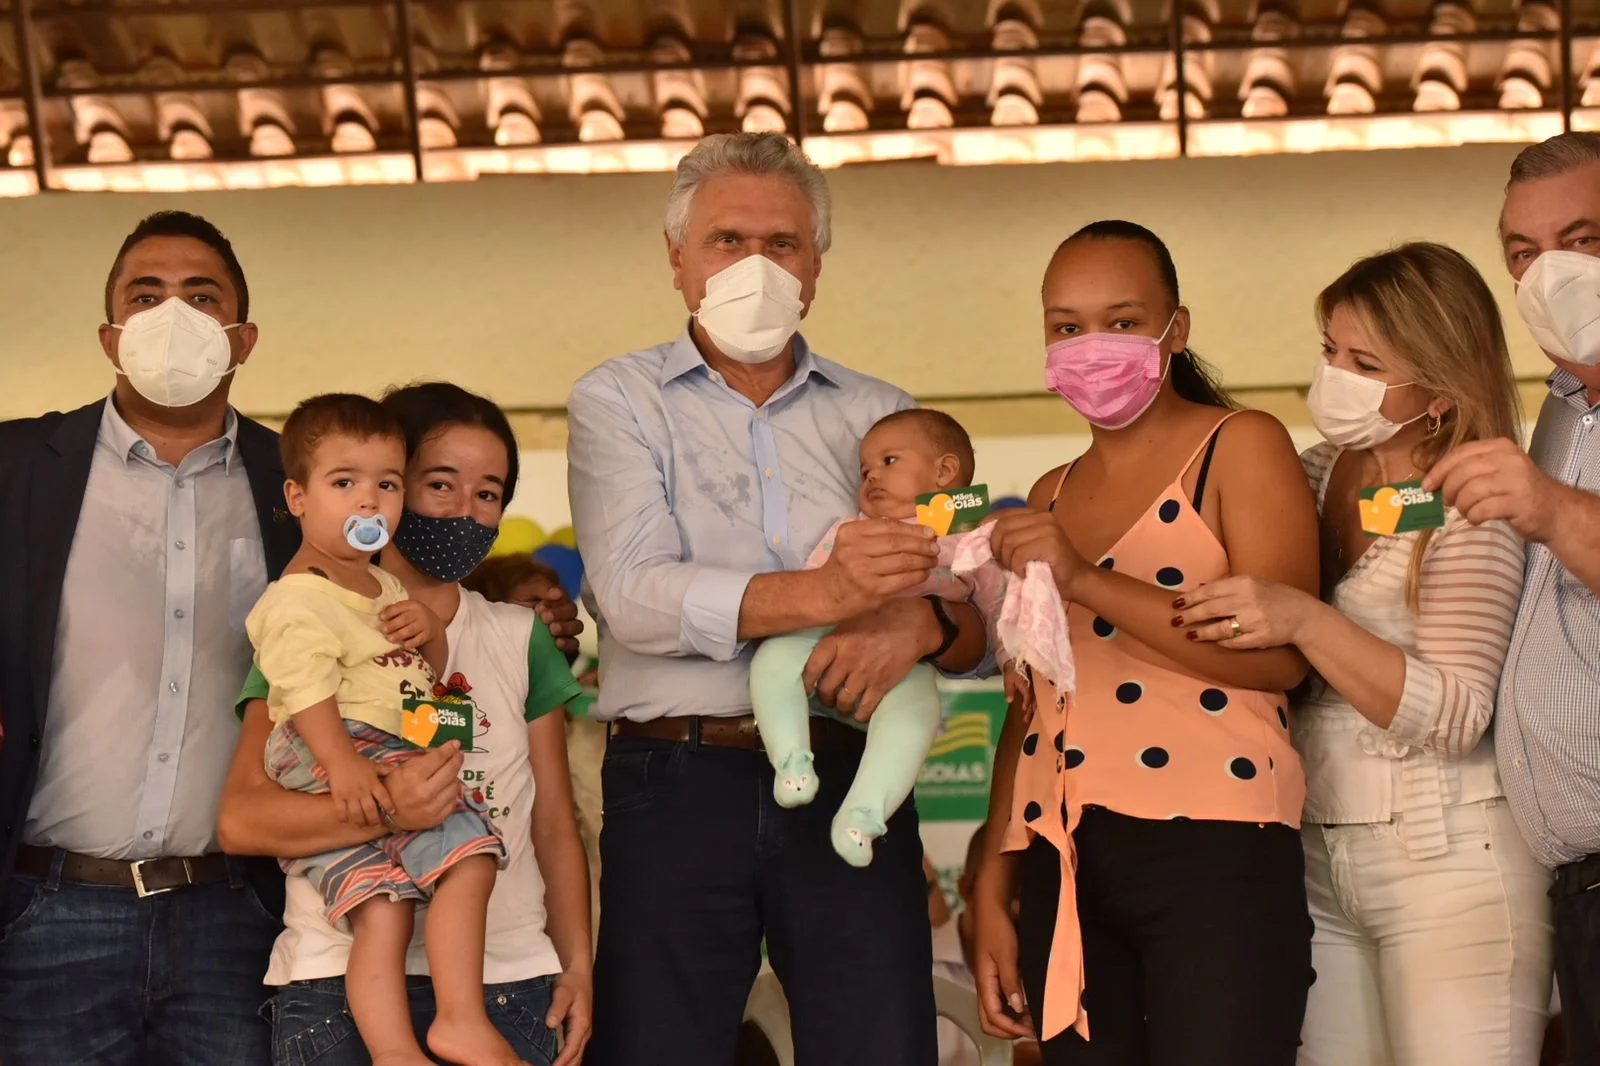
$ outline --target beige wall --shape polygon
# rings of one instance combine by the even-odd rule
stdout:
[[[55,195],[0,201],[0,417],[76,404],[105,391],[110,378],[95,341],[103,279],[121,237],[146,211],[179,206],[209,215],[233,238],[251,279],[262,342],[234,394],[249,413],[281,413],[313,390],[366,389],[423,376],[448,377],[515,408],[560,408],[575,377],[602,358],[673,336],[684,315],[665,268],[659,218],[667,175],[499,178],[455,185],[306,189],[187,195]],[[898,382],[921,397],[990,396],[1038,392],[1040,359],[1037,292],[1042,267],[1056,242],[1083,222],[1116,215],[1146,223],[1167,239],[1177,258],[1186,301],[1195,312],[1195,347],[1221,367],[1230,386],[1267,391],[1248,396],[1298,421],[1296,386],[1305,384],[1317,347],[1309,310],[1314,293],[1356,256],[1408,238],[1453,243],[1482,267],[1511,317],[1510,285],[1498,263],[1494,222],[1512,146],[1152,162],[969,168],[900,164],[832,171],[837,236],[807,333],[823,353]],[[954,405],[978,433],[1073,432],[1054,400]],[[560,446],[560,417],[522,420],[530,448]],[[1520,327],[1510,328],[1519,373],[1536,379],[1545,364]]]

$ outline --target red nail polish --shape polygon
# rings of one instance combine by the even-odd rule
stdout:
[[[1172,606],[1174,610],[1182,610],[1186,605],[1186,601],[1182,598],[1174,599]]]
[[[1196,631],[1190,630],[1185,635],[1187,640],[1194,641],[1198,639]]]
[[[1183,624],[1183,619],[1179,616],[1174,616],[1171,620],[1171,625],[1175,628],[1180,628]]]

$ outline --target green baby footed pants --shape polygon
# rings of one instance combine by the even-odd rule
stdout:
[[[867,723],[865,750],[852,785],[832,823],[832,846],[847,862],[859,867],[871,863],[873,841],[885,833],[887,817],[909,796],[938,729],[942,712],[933,666],[920,663],[886,695]],[[751,667],[751,691],[754,716],[775,774],[774,795],[780,806],[795,807],[808,803],[816,796],[818,784],[810,742],[811,701],[802,681],[803,669],[816,646],[831,630],[820,627],[766,639],[757,650]]]

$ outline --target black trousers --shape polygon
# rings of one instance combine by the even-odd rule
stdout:
[[[1554,901],[1555,963],[1563,1023],[1567,1039],[1567,1062],[1579,1066],[1600,1062],[1600,854],[1559,868],[1551,892]]]
[[[1312,921],[1308,914],[1300,835],[1288,826],[1233,822],[1144,820],[1093,807],[1085,811],[1075,836],[1078,855],[1077,896],[1084,954],[1085,993],[1092,1039],[1085,1041],[1070,1029],[1042,1045],[1046,1066],[1294,1066],[1310,983]],[[1029,1003],[1041,1005],[1061,882],[1058,851],[1039,837],[1021,859],[1019,938],[1021,980]]]
[[[601,837],[601,917],[596,967],[595,1036],[585,1056],[586,1066],[733,1066],[746,999],[759,966],[762,939],[788,999],[798,1066],[935,1066],[937,1055],[930,932],[917,817],[910,801],[892,817],[867,869],[855,869],[833,853],[829,826],[855,772],[860,754],[818,751],[819,796],[808,806],[786,811],[772,799],[773,773],[763,752],[613,736],[603,766],[604,819]]]

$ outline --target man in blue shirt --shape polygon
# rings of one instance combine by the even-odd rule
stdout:
[[[1473,522],[1506,520],[1529,542],[1523,597],[1502,677],[1494,731],[1499,770],[1512,811],[1534,855],[1554,871],[1556,969],[1570,1063],[1600,1062],[1600,714],[1600,445],[1600,134],[1574,131],[1525,148],[1513,163],[1499,227],[1505,260],[1517,286],[1518,312],[1554,366],[1528,455],[1510,439],[1463,444],[1437,464],[1426,481]]]
[[[161,212],[142,221],[121,245],[107,281],[100,342],[115,374],[109,396],[75,411],[0,423],[0,521],[9,532],[0,545],[0,700],[6,742],[0,748],[0,1060],[15,1066],[91,1062],[114,1066],[258,1066],[269,1061],[269,1028],[258,1015],[268,953],[281,927],[283,880],[273,861],[222,854],[216,831],[218,799],[239,729],[228,708],[252,660],[243,614],[297,550],[298,530],[273,518],[284,499],[276,433],[238,414],[229,403],[231,383],[257,341],[245,276],[230,243],[210,222],[185,212]]]
[[[780,133],[709,137],[682,161],[668,202],[665,225],[670,265],[693,318],[677,340],[606,362],[580,380],[569,402],[569,484],[574,522],[588,577],[587,603],[599,623],[603,677],[595,716],[612,723],[603,777],[605,804],[595,1038],[585,1059],[594,1066],[730,1066],[763,941],[789,1001],[797,1060],[803,1066],[930,1066],[937,1061],[930,941],[916,812],[910,801],[893,817],[869,867],[855,870],[832,851],[828,827],[861,758],[863,732],[825,716],[811,720],[821,791],[812,805],[779,808],[750,713],[748,667],[755,641],[801,628],[836,625],[805,671],[820,701],[867,720],[883,694],[924,658],[953,671],[973,670],[985,657],[982,621],[970,606],[895,597],[923,582],[937,555],[931,531],[902,523],[863,521],[844,525],[825,567],[800,569],[834,520],[856,513],[859,439],[878,418],[913,405],[906,393],[816,356],[795,329],[811,303],[830,235],[829,200],[822,174]]]

